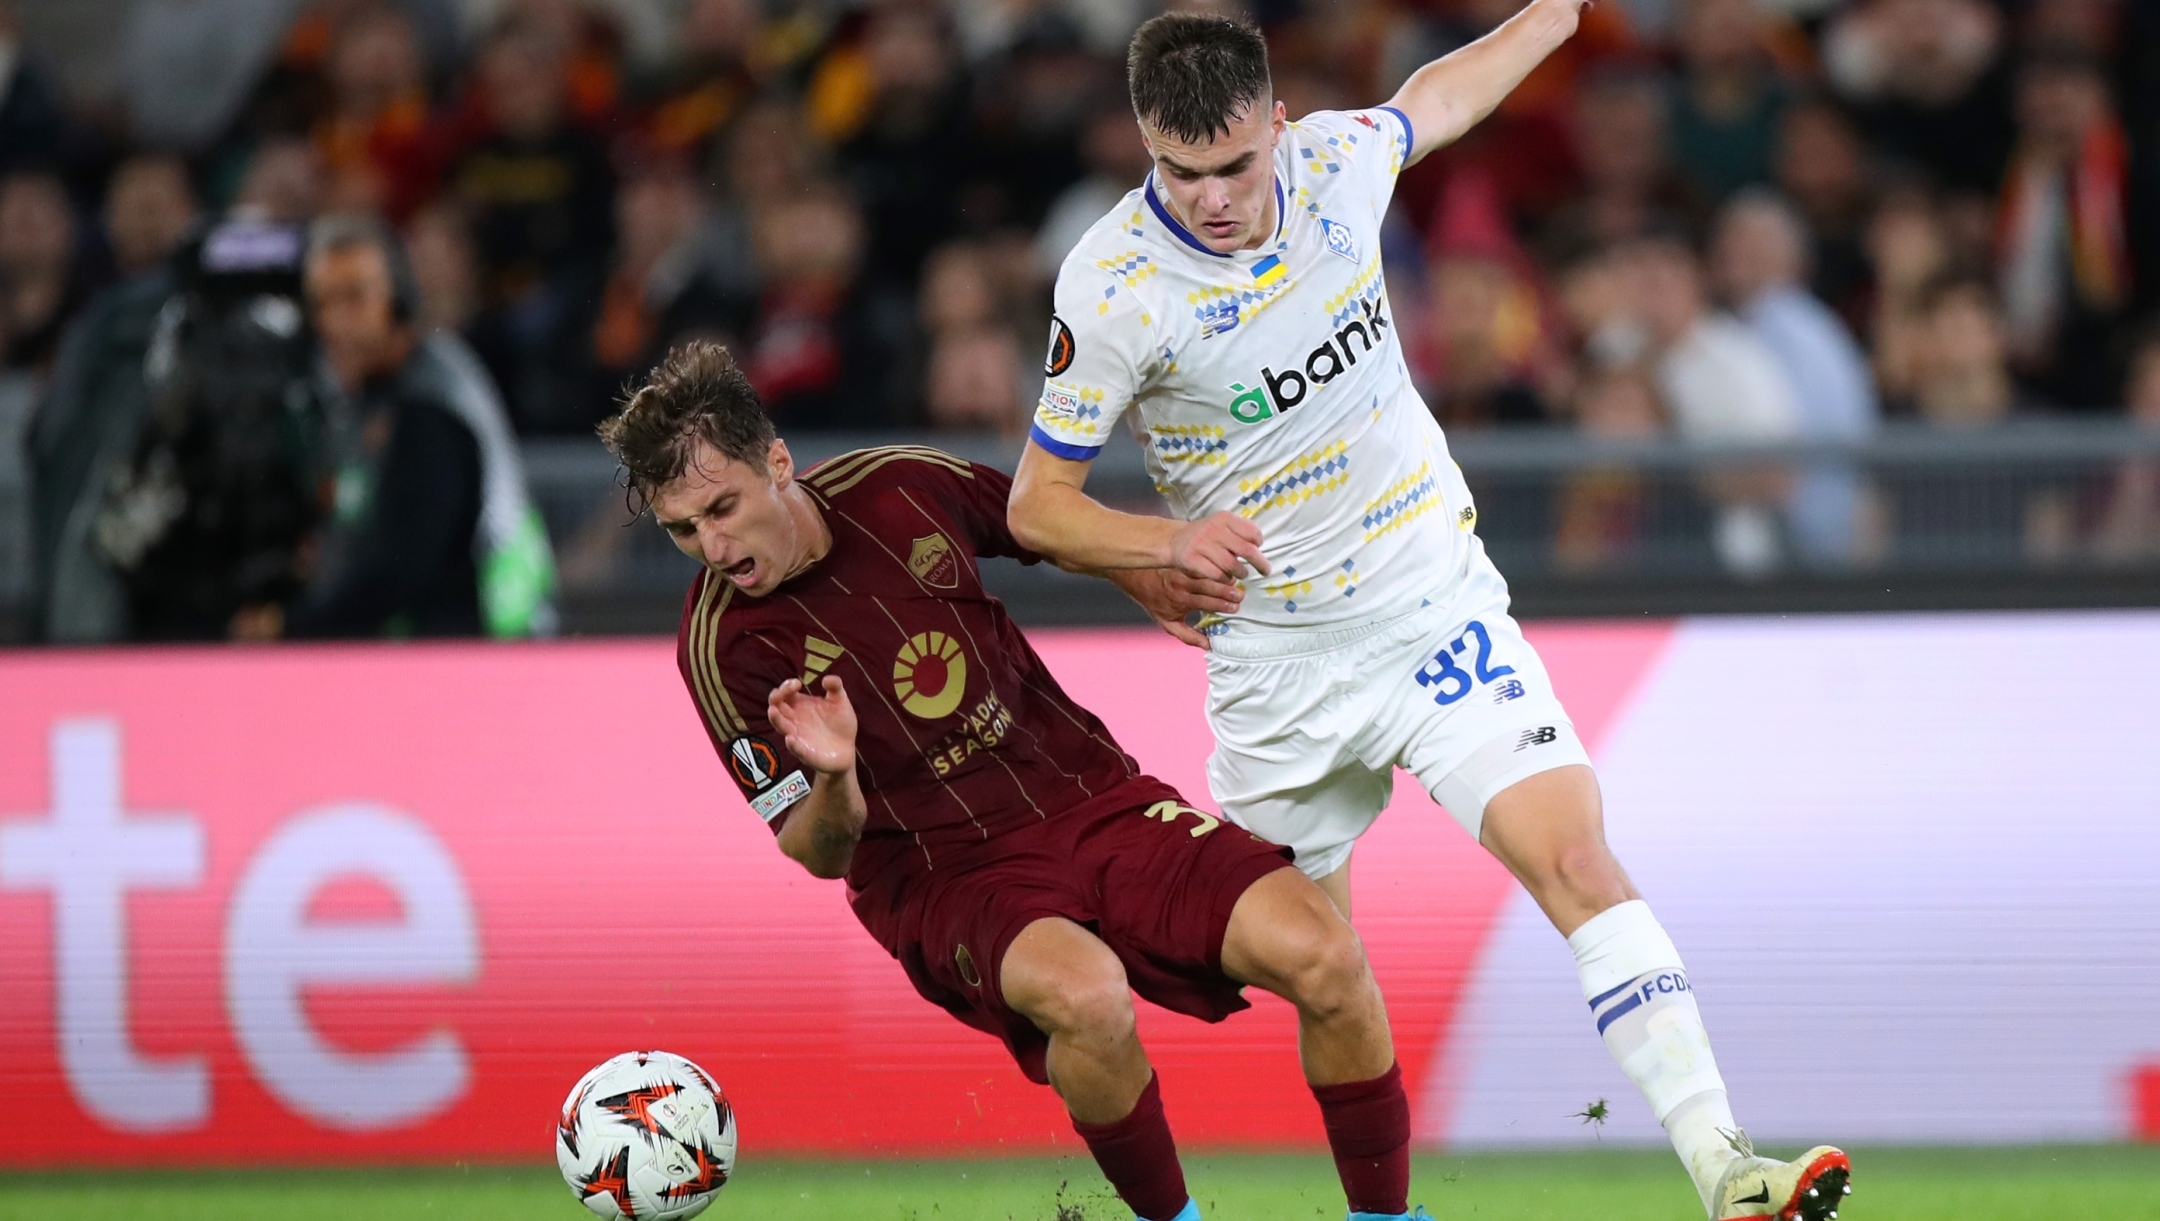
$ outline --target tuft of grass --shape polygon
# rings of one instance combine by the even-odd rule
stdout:
[[[573,1221],[588,1216],[549,1167],[518,1165],[362,1169],[0,1173],[0,1221],[289,1221]],[[1085,1157],[927,1161],[746,1159],[705,1219],[731,1221],[1129,1221],[1129,1216]],[[2114,1146],[1853,1150],[1856,1192],[1841,1215],[1850,1221],[2160,1221],[2160,1146]],[[1427,1154],[1414,1160],[1413,1199],[1449,1221],[1694,1221],[1702,1215],[1694,1193],[1668,1151],[1607,1148],[1557,1153]],[[1300,1153],[1203,1155],[1187,1158],[1188,1182],[1209,1221],[1340,1221],[1344,1205],[1327,1156]]]

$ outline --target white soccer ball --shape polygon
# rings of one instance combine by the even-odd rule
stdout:
[[[737,1132],[732,1110],[714,1080],[690,1060],[664,1051],[623,1053],[587,1073],[571,1091],[558,1121],[555,1141],[558,1166],[572,1190],[589,1210],[608,1221],[671,1221],[700,1214],[726,1182],[735,1161]]]

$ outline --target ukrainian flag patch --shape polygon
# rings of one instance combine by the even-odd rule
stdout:
[[[1287,272],[1278,255],[1271,254],[1256,263],[1251,270],[1255,284],[1260,287],[1268,287],[1281,280]]]

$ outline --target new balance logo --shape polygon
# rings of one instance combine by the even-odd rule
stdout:
[[[1520,736],[1514,751],[1518,752],[1533,746],[1549,745],[1557,741],[1557,728],[1548,726],[1525,731]]]
[[[1493,703],[1498,704],[1521,698],[1526,694],[1526,689],[1520,680],[1510,679],[1493,688]]]

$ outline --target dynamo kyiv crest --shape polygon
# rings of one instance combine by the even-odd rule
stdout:
[[[1326,244],[1329,250],[1355,263],[1359,262],[1359,254],[1355,237],[1349,226],[1321,217],[1319,221],[1322,228]]]

